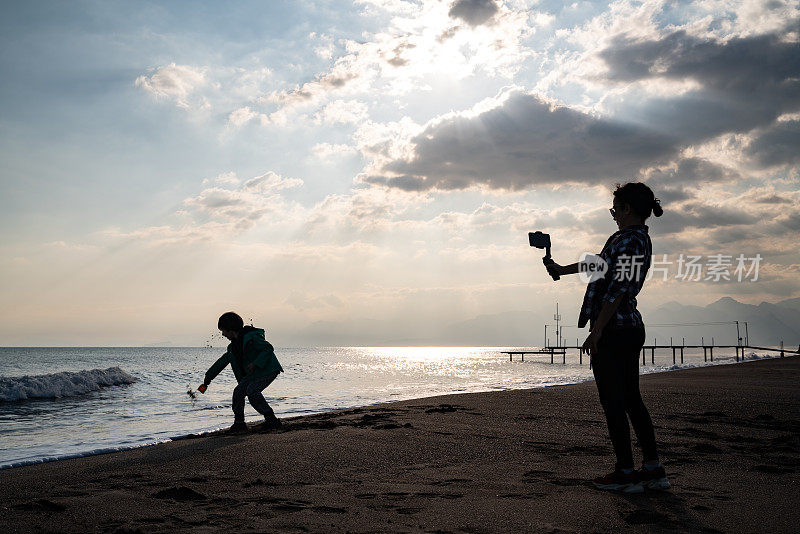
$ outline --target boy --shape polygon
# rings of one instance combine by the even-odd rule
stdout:
[[[210,383],[229,363],[239,384],[233,389],[232,404],[234,415],[234,424],[230,427],[229,432],[236,433],[248,431],[244,418],[244,401],[246,396],[250,401],[251,406],[265,417],[265,422],[259,426],[259,430],[272,430],[281,428],[281,423],[261,393],[283,370],[275,355],[273,346],[264,339],[264,330],[244,325],[241,317],[233,312],[226,312],[219,318],[218,327],[224,337],[231,341],[226,351],[209,369],[206,373],[203,385],[197,389],[204,393]]]

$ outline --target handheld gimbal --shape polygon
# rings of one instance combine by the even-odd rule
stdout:
[[[535,232],[529,232],[529,242],[530,246],[542,249],[546,249],[546,254],[542,259],[543,263],[546,267],[555,263],[552,259],[550,249],[551,243],[549,234],[542,233],[540,230]],[[555,282],[561,277],[556,273],[551,272],[548,268],[548,272]]]

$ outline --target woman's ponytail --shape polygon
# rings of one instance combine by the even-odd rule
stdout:
[[[652,212],[654,216],[659,217],[663,214],[663,210],[660,204],[660,200],[658,198],[654,198],[652,206]]]

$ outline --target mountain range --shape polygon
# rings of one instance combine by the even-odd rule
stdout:
[[[286,341],[299,346],[496,346],[541,346],[544,342],[544,325],[548,324],[549,344],[556,344],[553,310],[532,311],[511,311],[503,313],[480,315],[471,319],[442,326],[422,323],[408,331],[398,333],[397,322],[372,319],[353,321],[319,321],[286,336]],[[757,305],[746,304],[729,297],[725,297],[705,306],[691,306],[672,301],[651,309],[641,309],[646,324],[647,342],[669,343],[671,338],[677,345],[683,338],[687,344],[711,343],[712,337],[716,344],[736,345],[738,320],[743,344],[749,338],[750,346],[778,346],[782,340],[787,348],[796,349],[800,343],[800,298],[787,299],[774,303],[763,302]],[[588,330],[576,328],[577,311],[562,311],[561,325],[564,342],[569,345],[582,342]]]

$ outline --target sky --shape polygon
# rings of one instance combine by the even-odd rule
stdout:
[[[550,233],[555,261],[566,264],[599,250],[616,227],[608,211],[615,182],[645,181],[661,201],[665,215],[648,219],[654,254],[665,268],[648,281],[638,300],[643,312],[670,301],[701,306],[727,296],[752,305],[800,296],[800,6],[794,1],[675,1],[557,2],[512,0],[196,1],[149,1],[3,2],[0,16],[0,345],[203,345],[216,331],[216,317],[230,309],[265,329],[276,345],[326,342],[321,332],[394,331],[396,339],[435,338],[438,331],[479,316],[559,308],[567,324],[575,324],[585,284],[575,277],[552,282],[541,265],[542,251],[528,247],[527,231]],[[687,279],[678,260],[693,255],[703,269],[699,280]]]

